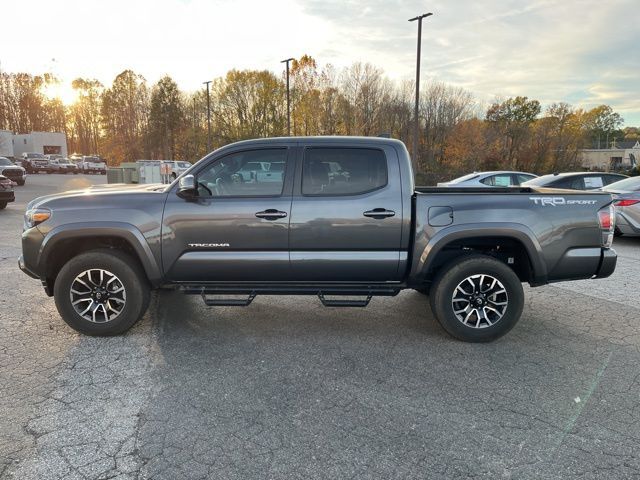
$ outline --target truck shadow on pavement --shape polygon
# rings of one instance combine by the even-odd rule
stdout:
[[[292,477],[303,478],[341,478],[345,476],[389,478],[399,473],[412,478],[422,477],[427,467],[430,475],[452,477],[492,472],[496,477],[507,472],[514,478],[553,478],[559,469],[571,468],[573,458],[580,457],[582,463],[620,465],[605,454],[593,459],[602,449],[602,439],[611,439],[604,450],[619,452],[619,445],[634,437],[632,425],[618,429],[620,419],[609,417],[600,402],[634,403],[618,389],[632,381],[625,369],[638,360],[638,350],[619,348],[615,357],[610,344],[579,328],[580,321],[561,325],[550,315],[559,315],[558,305],[567,305],[571,293],[548,291],[531,296],[522,321],[508,336],[490,344],[467,344],[450,339],[430,314],[427,298],[413,291],[373,302],[367,309],[326,309],[311,297],[258,297],[249,308],[205,307],[198,297],[186,297],[176,292],[159,292],[144,322],[149,322],[156,342],[153,377],[154,393],[140,411],[141,424],[137,437],[138,453],[144,465],[143,474],[153,478],[175,478],[189,475],[234,478]],[[483,445],[481,457],[472,463],[466,445]],[[622,454],[634,467],[640,468],[632,448]],[[593,397],[584,411],[581,402]],[[616,440],[609,438],[615,426]],[[604,304],[594,315],[607,309]]]

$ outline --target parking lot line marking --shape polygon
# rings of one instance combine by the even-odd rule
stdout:
[[[569,433],[573,428],[591,396],[599,384],[600,380],[610,361],[614,351],[610,351],[608,355],[596,374],[587,391],[582,397],[576,397],[582,401],[576,402],[576,409],[567,422],[559,439],[556,443],[551,454],[552,457],[562,444]]]

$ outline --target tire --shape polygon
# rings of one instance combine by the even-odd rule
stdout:
[[[489,342],[497,339],[509,332],[519,320],[524,306],[524,294],[521,281],[512,269],[500,261],[485,255],[472,255],[454,261],[443,267],[437,276],[431,288],[430,302],[432,310],[442,327],[453,337],[466,342]],[[481,281],[483,285],[478,289]],[[454,312],[454,305],[458,309]]]
[[[0,202],[0,210],[5,209],[7,205],[8,202],[4,201],[2,202]]]
[[[25,180],[19,180],[21,181],[17,181],[17,184],[20,186],[24,186],[25,184]]]
[[[109,249],[101,249],[87,252],[72,258],[61,269],[54,283],[54,297],[57,309],[64,321],[73,329],[84,334],[94,336],[108,336],[120,334],[128,330],[140,319],[147,309],[150,298],[150,287],[142,269],[135,260],[120,251]],[[84,310],[86,304],[90,311],[84,315],[93,317],[94,321],[81,315],[71,302],[76,302],[79,310]],[[115,285],[114,293],[104,290],[97,292],[95,287],[99,284],[110,289]],[[100,283],[100,270],[105,271],[103,282]],[[91,271],[91,279],[86,276],[86,271]],[[115,292],[122,287],[123,291]],[[94,287],[92,295],[90,287]],[[72,292],[72,287],[78,294]],[[97,299],[101,296],[102,300]]]

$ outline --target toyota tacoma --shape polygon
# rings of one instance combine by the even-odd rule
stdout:
[[[89,335],[115,335],[130,329],[147,309],[152,288],[171,287],[202,296],[207,305],[249,305],[256,295],[315,295],[328,307],[364,307],[375,296],[393,296],[409,288],[429,295],[432,311],[445,330],[458,339],[473,342],[491,341],[507,333],[520,318],[524,304],[523,282],[536,286],[559,281],[607,277],[614,271],[617,256],[612,248],[614,217],[611,194],[532,188],[415,188],[410,158],[403,142],[386,138],[330,137],[246,140],[217,149],[194,165],[170,185],[99,186],[41,197],[27,204],[19,265],[25,273],[40,280],[47,294],[54,297],[59,314],[72,328]]]

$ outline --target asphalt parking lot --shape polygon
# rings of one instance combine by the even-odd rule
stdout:
[[[431,315],[426,297],[407,291],[394,298],[374,299],[368,309],[324,309],[315,297],[259,297],[248,308],[205,307],[198,298],[165,291],[155,294],[145,318],[124,337],[92,338],[79,335],[64,324],[38,282],[21,273],[17,266],[23,210],[31,198],[85,183],[104,183],[104,176],[31,175],[25,187],[17,187],[17,201],[0,213],[0,479],[152,478],[157,479],[202,478],[241,479],[257,478],[356,479],[436,478],[591,479],[640,477],[640,320],[637,291],[640,277],[640,239],[615,239],[620,263],[610,279],[559,284],[526,290],[527,298],[522,320],[510,334],[493,344],[464,344],[448,337]]]

